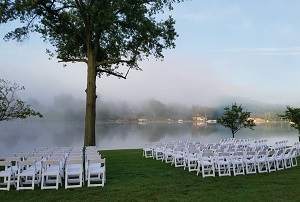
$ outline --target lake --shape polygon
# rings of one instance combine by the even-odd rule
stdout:
[[[218,124],[197,125],[196,123],[168,123],[128,124],[99,124],[96,124],[96,143],[98,148],[102,150],[142,148],[146,143],[153,142],[161,142],[185,140],[192,142],[199,141],[202,143],[209,143],[218,142],[223,138],[231,138],[231,134],[230,130]],[[14,153],[32,149],[36,147],[71,146],[83,146],[84,122],[57,122],[35,121],[13,121],[11,122],[0,122],[0,158],[13,155]],[[289,124],[285,123],[274,123],[256,125],[255,130],[243,129],[236,134],[237,139],[251,138],[252,142],[255,140],[268,139],[267,145],[274,145],[276,141],[288,140],[288,145],[294,144],[298,139],[297,130],[291,128]]]

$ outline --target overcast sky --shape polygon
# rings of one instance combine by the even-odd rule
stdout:
[[[193,0],[175,5],[175,9],[171,13],[176,21],[176,29],[179,35],[175,49],[165,51],[165,61],[156,61],[152,59],[140,63],[141,71],[131,71],[126,80],[109,77],[104,77],[97,80],[97,93],[105,100],[124,100],[129,102],[150,99],[156,99],[165,103],[177,102],[189,105],[216,105],[226,97],[241,97],[266,103],[281,104],[300,103],[300,95],[299,91],[300,83],[300,0],[253,0],[249,1],[239,0]],[[36,36],[32,36],[28,41],[22,44],[13,41],[9,42],[0,41],[0,77],[17,83],[26,87],[21,96],[25,99],[30,97],[47,104],[52,103],[54,96],[61,94],[70,94],[77,98],[85,99],[86,77],[86,68],[84,64],[70,64],[64,68],[54,59],[49,61],[45,49],[50,47]],[[0,25],[0,37],[3,38],[4,33],[12,29],[12,25]]]

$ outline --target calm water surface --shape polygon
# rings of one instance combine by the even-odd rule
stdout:
[[[191,123],[151,124],[142,125],[136,124],[96,124],[96,143],[98,148],[103,150],[116,149],[142,148],[145,143],[154,142],[176,141],[180,140],[195,141],[200,141],[203,143],[209,143],[218,142],[223,138],[231,138],[230,130],[218,124],[199,125]],[[31,150],[36,147],[71,146],[83,146],[84,123],[80,122],[57,122],[33,121],[29,122],[25,121],[15,121],[13,122],[0,122],[0,158],[13,155],[14,153],[26,150]],[[255,127],[255,130],[243,129],[236,134],[237,139],[249,138],[253,141],[263,139],[268,139],[268,144],[273,146],[276,141],[287,140],[289,145],[291,145],[298,140],[297,131],[288,124],[280,124],[262,124]]]

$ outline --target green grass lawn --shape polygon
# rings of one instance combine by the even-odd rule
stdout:
[[[0,195],[1,201],[103,201],[244,201],[277,201],[300,201],[300,167],[298,166],[290,169],[269,173],[240,176],[222,177],[212,177],[202,178],[201,174],[197,177],[196,172],[189,172],[162,162],[151,159],[146,159],[142,157],[142,150],[114,150],[110,151],[101,151],[102,156],[106,158],[107,172],[107,182],[104,187],[88,187],[69,189],[65,190],[63,186],[57,190],[41,190],[37,186],[34,191],[26,190],[17,191],[13,188],[9,191],[0,191]]]

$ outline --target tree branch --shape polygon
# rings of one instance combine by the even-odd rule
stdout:
[[[128,63],[133,61],[131,60],[126,60],[118,59],[114,59],[116,60],[103,61],[99,62],[95,65],[97,65],[97,67],[101,65],[107,65],[119,63]]]
[[[77,58],[72,59],[68,59],[58,58],[62,60],[58,61],[59,63],[62,62],[82,62],[87,63],[87,59],[79,59],[81,58],[75,59]]]
[[[102,73],[107,73],[107,74],[115,76],[120,78],[127,79],[127,77],[129,70],[127,72],[125,76],[123,76],[123,75],[112,71],[100,69],[97,69],[97,72]]]

